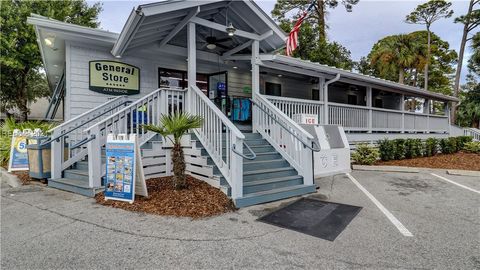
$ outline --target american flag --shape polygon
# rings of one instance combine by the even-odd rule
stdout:
[[[307,9],[298,20],[290,32],[286,42],[286,52],[287,56],[291,56],[298,45],[298,33],[301,25],[307,16],[308,14],[315,5],[315,0],[309,5]]]

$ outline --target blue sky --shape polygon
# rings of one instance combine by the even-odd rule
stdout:
[[[349,49],[354,60],[358,60],[369,53],[374,43],[383,37],[394,34],[405,33],[424,29],[423,25],[412,25],[404,22],[405,16],[413,10],[416,6],[424,1],[405,0],[401,1],[389,0],[380,1],[368,0],[360,0],[351,13],[346,12],[342,5],[330,11],[327,20],[329,26],[328,33],[329,40],[339,42]],[[131,10],[138,5],[155,1],[103,1],[103,11],[100,15],[101,28],[107,30],[114,32],[120,32]],[[454,10],[454,16],[450,18],[438,21],[433,25],[432,30],[444,40],[448,41],[452,49],[459,50],[462,31],[462,25],[453,23],[455,17],[465,14],[468,8],[468,1],[459,1],[453,1],[452,9]],[[273,8],[276,1],[267,0],[263,1],[256,1],[259,6],[269,14]],[[462,72],[464,78],[466,73],[466,63],[470,56],[470,48],[467,48],[464,60],[464,68]]]

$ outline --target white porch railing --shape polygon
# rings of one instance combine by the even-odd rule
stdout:
[[[157,90],[145,96],[112,115],[84,130],[89,136],[89,140],[87,145],[89,162],[88,168],[89,174],[89,187],[96,187],[101,186],[101,178],[104,172],[102,168],[101,154],[102,148],[106,143],[107,134],[136,134],[139,144],[142,145],[153,137],[155,133],[145,130],[142,125],[149,124],[159,125],[159,115],[183,110],[186,90],[178,89],[157,89]]]
[[[328,124],[342,125],[346,131],[387,132],[427,132],[447,133],[449,130],[449,116],[439,115],[425,114],[370,107],[358,106],[328,102]],[[270,96],[264,96],[267,99],[288,116],[291,117],[295,114],[306,113],[319,115],[319,123],[325,123],[323,112],[324,103],[320,101],[316,101],[282,97]]]
[[[297,170],[299,174],[303,176],[305,185],[313,185],[313,161],[312,142],[313,136],[307,132],[291,119],[288,115],[283,112],[271,102],[258,93],[253,100],[254,105],[253,110],[253,126],[291,165]],[[283,107],[288,108],[293,112],[290,106]],[[301,105],[296,108],[302,108]],[[278,102],[280,99],[276,99]]]
[[[108,117],[125,107],[128,101],[127,96],[119,96],[95,108],[88,111],[57,126],[49,131],[52,133],[51,138],[47,143],[51,142],[51,165],[52,179],[58,179],[62,177],[62,172],[69,167],[82,159],[87,155],[87,151],[86,147],[81,147],[88,139],[88,134],[83,130],[86,128]]]
[[[187,110],[190,114],[204,116],[204,122],[203,127],[195,130],[194,132],[229,184],[231,188],[231,197],[235,199],[243,196],[243,159],[240,155],[243,151],[243,144],[245,137],[238,129],[197,86],[191,86],[188,93],[187,106]]]
[[[273,96],[264,96],[273,104],[277,107],[289,117],[292,118],[294,114],[302,113],[303,114],[314,114],[319,116],[319,122],[323,122],[324,117],[323,114],[323,102],[321,101],[307,100],[294,98]]]
[[[467,136],[471,136],[474,141],[480,141],[480,129],[472,128],[465,128],[464,131],[464,135]]]

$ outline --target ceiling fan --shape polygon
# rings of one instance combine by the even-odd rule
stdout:
[[[214,36],[209,36],[205,38],[205,47],[210,50],[213,50],[217,48],[218,47],[224,49],[228,49],[228,47],[227,46],[222,44],[222,42],[225,42],[230,40],[230,38],[222,38],[218,39]]]

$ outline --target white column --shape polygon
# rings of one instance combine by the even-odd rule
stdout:
[[[405,97],[403,93],[401,96],[400,107],[401,112],[402,110],[402,120],[401,133],[404,133],[405,131],[405,112],[404,114],[405,106]]]
[[[366,90],[366,105],[368,108],[369,109],[368,114],[368,133],[372,133],[373,120],[372,103],[372,87],[370,86],[368,86]]]
[[[190,86],[196,86],[196,73],[197,75],[196,66],[196,25],[190,21],[187,26],[187,45],[188,65],[188,69],[187,73],[188,79],[188,89],[186,97],[186,103],[185,110],[190,113],[191,103]]]
[[[252,76],[252,99],[255,100],[255,96],[260,93],[260,75],[259,66],[257,62],[257,61],[259,57],[259,42],[258,40],[254,40],[252,44],[252,54],[251,58]],[[257,114],[255,113],[256,109],[255,106],[252,111],[253,112],[252,117],[252,129],[255,133],[257,130],[257,123],[256,125],[257,118],[256,120]]]
[[[323,90],[324,106],[324,111],[323,116],[324,114],[323,124],[328,125],[329,123],[329,118],[328,97],[328,87],[325,87],[324,85]]]
[[[52,141],[51,146],[51,178],[53,179],[57,179],[62,178],[62,166],[64,159],[63,155],[64,153],[64,139],[63,137],[58,141],[56,140]],[[54,138],[60,135],[60,129],[58,129],[53,132],[52,137],[53,138]]]
[[[424,104],[424,108],[423,113],[427,115],[426,118],[427,118],[427,122],[426,133],[430,133],[430,121],[429,117],[430,111],[430,105],[431,101],[430,99],[426,99]]]
[[[259,68],[257,61],[259,57],[259,42],[258,40],[254,40],[252,44],[252,55],[251,59],[252,73],[252,97],[256,96],[255,95],[260,93],[259,90],[260,87],[259,76],[260,75]]]
[[[100,141],[101,137],[99,125],[92,128],[89,134],[89,136],[95,135],[95,139],[90,141],[87,145],[88,153],[88,164],[89,186],[90,188],[95,187],[100,187],[101,185],[102,168],[101,153],[101,146]]]
[[[319,77],[319,83],[318,87],[319,91],[319,101],[324,101],[324,94],[323,90],[325,82],[325,78],[323,77]],[[320,110],[319,111],[319,120],[318,118],[319,123],[324,123],[324,112]]]

